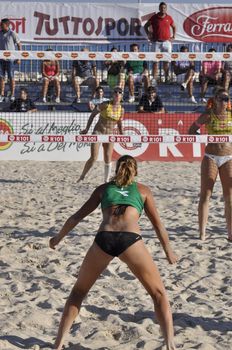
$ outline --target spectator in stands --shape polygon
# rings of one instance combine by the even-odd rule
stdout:
[[[92,112],[99,104],[109,101],[109,99],[104,97],[104,90],[102,86],[98,86],[95,90],[95,97],[91,100],[89,101],[88,106],[89,104],[89,108]]]
[[[125,77],[124,66],[125,66],[124,61],[107,61],[106,60],[105,65],[107,68],[107,83],[111,90],[112,88],[112,90],[117,86],[119,86],[122,90],[124,92],[125,81]],[[111,52],[117,52],[117,48],[113,47],[111,50]]]
[[[135,94],[134,96],[135,88],[135,84],[140,84],[140,85],[144,84],[144,89],[147,93],[147,89],[150,84],[150,82],[148,68],[147,62],[143,61],[127,61],[126,65],[126,69],[128,77],[129,95],[129,103],[133,103],[135,100]],[[139,45],[135,43],[134,43],[130,45],[130,51],[133,52],[139,52]]]
[[[93,130],[93,134],[99,134],[109,135],[114,133],[115,126],[117,126],[120,134],[122,134],[122,119],[124,114],[124,110],[121,105],[122,95],[122,90],[119,86],[114,89],[113,99],[98,106],[91,113],[85,129],[81,131],[81,134],[87,134],[92,124],[94,118],[99,114],[100,114],[99,118]],[[105,167],[105,182],[108,182],[110,178],[112,163],[113,143],[102,143],[103,148]],[[78,182],[84,179],[86,175],[93,165],[97,159],[99,151],[100,143],[91,143],[91,156],[87,161],[80,177],[78,180]]]
[[[28,97],[28,92],[26,88],[22,88],[20,91],[20,97],[16,99],[11,103],[10,107],[10,111],[19,112],[25,112],[23,113],[30,112],[36,112],[37,110],[35,105],[32,100]]]
[[[73,61],[72,76],[72,80],[76,95],[76,102],[79,103],[81,102],[80,95],[80,85],[84,83],[84,84],[88,85],[91,89],[92,94],[92,98],[94,97],[94,93],[96,88],[99,84],[97,77],[96,61],[80,60],[75,60],[77,61]],[[84,48],[80,51],[87,52],[90,50],[88,48]]]
[[[12,103],[15,99],[15,84],[14,73],[15,63],[19,64],[21,60],[15,60],[17,61],[1,59],[0,60],[0,102],[4,102],[5,86],[5,78],[6,72],[10,82],[10,86],[11,94],[10,99]],[[20,40],[17,34],[10,29],[10,23],[9,19],[5,18],[1,20],[0,43],[0,50],[10,50],[15,51],[17,45],[18,50],[21,50],[21,45]]]
[[[56,103],[60,103],[60,83],[59,79],[60,71],[60,66],[58,61],[56,60],[44,60],[42,63],[42,73],[43,81],[42,94],[43,102],[46,103],[47,101],[47,96],[49,85],[53,85],[55,87],[56,95],[55,101]],[[50,47],[47,51],[53,51]]]
[[[173,62],[172,63],[174,72],[177,77],[177,81],[181,83],[181,90],[184,90],[183,91],[187,88],[189,96],[190,102],[195,103],[196,105],[197,101],[196,101],[193,95],[193,85],[195,73],[195,69],[194,62],[188,61],[175,61]],[[187,52],[189,51],[187,46],[181,46],[180,51],[181,52]]]
[[[207,92],[208,83],[214,84],[218,84],[220,83],[221,75],[221,70],[222,66],[221,61],[203,61],[202,65],[202,69],[200,73],[201,91],[201,99],[203,103],[207,103],[207,101],[205,98],[206,90]],[[212,48],[210,48],[208,52],[216,52],[216,49]]]
[[[143,113],[141,112],[164,113],[165,111],[161,98],[157,95],[157,91],[155,87],[151,86],[149,87],[148,88],[147,93],[143,95],[139,103],[138,110],[138,112]]]
[[[222,84],[225,89],[229,91],[229,89],[232,77],[232,59],[231,61],[227,61],[223,62],[223,66],[222,73],[223,71],[222,78]],[[232,52],[232,44],[229,44],[226,49],[227,52]]]
[[[144,28],[148,36],[148,39],[154,43],[154,52],[172,52],[172,42],[175,38],[176,32],[176,27],[173,18],[167,14],[167,5],[164,1],[159,4],[159,12],[154,14],[148,21],[145,25]],[[165,77],[165,81],[168,81],[169,77],[169,62],[163,62],[163,66]],[[157,82],[158,74],[158,63],[154,61],[153,68],[153,77]]]

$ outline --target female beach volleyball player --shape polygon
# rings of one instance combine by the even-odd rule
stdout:
[[[74,320],[79,313],[82,302],[86,295],[97,279],[107,266],[116,256],[127,265],[132,272],[140,281],[152,298],[154,304],[156,315],[160,325],[167,349],[172,350],[176,349],[174,343],[172,316],[167,296],[157,268],[142,240],[138,223],[139,218],[143,209],[154,227],[168,260],[171,264],[177,262],[177,257],[172,250],[169,241],[168,235],[161,221],[154,202],[150,189],[146,186],[135,181],[135,177],[137,174],[137,165],[136,161],[133,157],[125,155],[118,159],[116,166],[116,174],[113,180],[96,188],[87,202],[73,215],[68,219],[58,234],[54,237],[50,239],[50,247],[54,249],[63,238],[83,219],[92,212],[101,204],[103,218],[93,243],[88,251],[80,268],[77,280],[66,303],[61,320],[56,340],[54,346],[56,350],[61,350],[64,342],[64,337],[70,329]]]
[[[119,87],[115,87],[113,94],[113,98],[111,101],[103,103],[97,106],[93,111],[90,116],[85,129],[81,131],[81,134],[87,134],[94,118],[100,113],[99,119],[93,130],[93,134],[113,134],[114,127],[117,125],[119,130],[119,133],[122,134],[122,126],[121,122],[123,117],[124,111],[123,107],[121,106],[122,94],[122,89]],[[112,163],[113,143],[102,143],[103,147],[105,167],[105,182],[109,181],[110,176],[111,172]],[[91,146],[91,154],[85,165],[81,175],[78,182],[84,179],[86,175],[98,157],[100,143],[92,143]]]
[[[227,224],[228,236],[228,240],[232,242],[232,144],[228,142],[224,143],[210,143],[206,146],[205,153],[201,166],[201,189],[198,213],[200,236],[201,240],[205,240],[206,232],[206,226],[208,218],[209,199],[210,199],[217,176],[219,174],[222,185],[225,204],[225,215]],[[211,109],[206,110],[191,126],[189,130],[189,134],[195,134],[200,127],[205,124],[209,135],[223,135],[232,133],[232,112],[227,109],[229,101],[228,91],[220,89],[215,92],[214,103]]]

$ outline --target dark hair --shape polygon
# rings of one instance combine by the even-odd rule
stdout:
[[[228,94],[228,91],[222,87],[220,88],[218,88],[214,93],[215,98],[216,98],[220,95],[225,94],[223,93]]]
[[[28,96],[28,90],[25,88],[21,88],[20,91],[20,93],[23,92],[27,94]]]
[[[114,50],[118,50],[117,51],[119,50],[115,47],[112,47],[110,51],[113,52]]]
[[[122,88],[118,86],[115,86],[114,90],[113,90],[116,94],[118,92],[122,94]]]
[[[134,47],[138,47],[139,49],[139,45],[137,43],[133,43],[130,45],[130,49],[132,49]]]
[[[184,50],[189,50],[187,46],[185,45],[184,45],[180,47],[180,52],[184,52]]]
[[[216,49],[212,47],[212,48],[209,49],[208,52],[216,52]]]
[[[147,92],[157,92],[157,89],[153,86],[149,86],[147,90]]]
[[[161,2],[159,5],[159,7],[164,6],[168,7],[166,6],[168,5],[164,2]]]
[[[5,18],[0,21],[2,22],[0,23],[5,24],[3,23],[8,24],[10,23],[10,20],[7,18]]]
[[[117,186],[126,186],[131,184],[134,178],[134,176],[137,176],[137,163],[134,157],[133,157],[129,155],[125,155],[120,157],[117,161],[116,166],[116,174],[114,178],[113,179],[115,182]]]
[[[95,92],[99,92],[97,91],[102,90],[104,93],[104,91],[103,87],[99,85],[100,86],[96,87]]]
[[[226,50],[228,53],[230,49],[231,51],[232,47],[232,44],[228,44],[228,45],[226,49]]]

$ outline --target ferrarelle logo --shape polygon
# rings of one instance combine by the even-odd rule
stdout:
[[[199,11],[194,13],[184,21],[183,28],[187,34],[195,39],[205,42],[232,42],[232,7],[215,7]]]

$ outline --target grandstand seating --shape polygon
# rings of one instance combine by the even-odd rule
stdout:
[[[58,104],[48,99],[48,103],[43,103],[41,98],[42,82],[17,82],[16,87],[16,97],[21,87],[27,87],[30,97],[35,103],[38,110],[61,110],[83,112],[88,112],[88,105],[87,103],[90,99],[90,93],[87,86],[81,86],[81,103],[75,103],[75,94],[71,83],[67,82],[63,82],[61,85],[61,103]],[[188,98],[187,93],[182,91],[177,83],[159,83],[157,86],[158,93],[160,96],[167,112],[192,112],[196,111],[200,112],[205,107],[201,102],[195,105],[190,102]],[[123,104],[126,112],[135,112],[137,109],[138,101],[132,103],[128,103],[128,89],[126,86]],[[194,86],[194,94],[198,102],[200,99],[200,85],[196,82]],[[0,111],[9,111],[9,101],[0,103]],[[110,91],[107,85],[103,84],[105,93],[105,97],[110,97]],[[208,88],[208,96],[210,96],[212,87]],[[7,87],[6,88],[6,95],[7,93]]]
[[[78,104],[75,103],[75,96],[71,81],[71,71],[72,61],[60,61],[61,71],[61,103],[57,104],[53,102],[42,103],[41,94],[42,89],[41,70],[41,61],[37,60],[22,61],[18,72],[16,72],[16,97],[21,87],[27,87],[30,97],[35,103],[39,110],[60,110],[84,112],[88,111],[88,107],[87,103],[90,98],[90,92],[86,85],[81,87],[81,97],[82,103]],[[158,92],[163,102],[167,112],[191,112],[204,110],[204,106],[200,102],[195,105],[188,101],[188,97],[186,92],[181,91],[179,86],[176,82],[172,71],[172,78],[170,83],[163,83],[160,75],[161,81],[157,86]],[[100,76],[101,83],[104,87],[106,97],[110,97],[110,91],[106,83],[107,73],[102,62],[97,62],[98,73]],[[134,103],[128,103],[128,87],[126,87],[123,105],[126,111],[136,112],[138,101]],[[82,46],[72,46],[50,45],[54,51],[80,51]],[[110,51],[112,45],[89,45],[90,51]],[[43,51],[47,49],[49,45],[23,45],[23,50],[39,50]],[[194,96],[198,102],[200,99],[200,90],[199,81],[194,82]],[[148,44],[140,44],[140,51],[151,51],[152,47]],[[9,110],[9,102],[0,103],[0,111],[5,111]],[[211,44],[202,44],[197,49],[206,52]],[[218,51],[225,51],[225,45],[221,44],[213,44]],[[129,44],[118,46],[119,51],[129,51]],[[190,52],[196,50],[195,43],[189,43]],[[179,47],[183,44],[174,44],[173,51],[179,51]],[[212,89],[210,86],[206,96],[210,96]],[[149,62],[150,71],[153,63]],[[6,85],[6,95],[7,93],[8,85]]]

